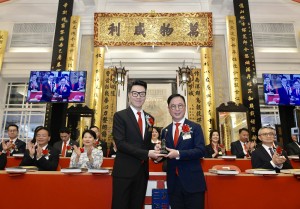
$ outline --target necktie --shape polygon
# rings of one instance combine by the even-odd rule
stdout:
[[[244,149],[246,153],[246,157],[249,157],[249,154],[247,150],[246,152],[246,143],[244,143]]]
[[[179,128],[178,128],[180,124],[181,123],[175,123],[176,127],[174,135],[174,144],[175,148],[178,142],[179,134]]]
[[[139,128],[141,132],[142,136],[143,134],[143,127],[141,115],[141,112],[137,112],[138,116],[138,122]]]
[[[65,157],[66,149],[66,142],[62,142],[64,143],[63,148],[61,154],[62,157]]]
[[[272,157],[274,154],[273,148],[269,148],[269,149]]]

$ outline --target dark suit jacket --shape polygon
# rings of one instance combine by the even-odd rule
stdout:
[[[103,157],[108,157],[107,154],[107,143],[106,142],[102,140],[98,140],[99,143],[98,143],[97,147],[101,147],[101,149],[103,153]]]
[[[49,150],[48,160],[46,156],[42,156],[38,161],[36,158],[36,152],[33,159],[30,157],[28,148],[27,150],[26,150],[23,158],[20,164],[20,166],[35,166],[37,167],[39,171],[56,171],[59,161],[59,151],[49,145],[45,148]]]
[[[215,152],[212,146],[212,144],[209,144],[205,146],[205,158],[212,158],[212,156]],[[217,156],[223,156],[218,154],[215,158],[219,157]]]
[[[277,91],[279,95],[280,101],[279,99],[279,104],[284,105],[289,105],[290,103],[290,94],[288,94],[284,87],[280,87],[282,88],[278,88]]]
[[[274,168],[270,162],[272,159],[268,152],[267,152],[263,146],[261,146],[252,152],[251,162],[252,164],[252,168],[256,168],[273,169],[277,171],[275,172],[279,172],[280,169],[276,168]],[[294,168],[292,167],[285,151],[283,149],[283,156],[287,159],[283,165],[282,169],[290,169]]]
[[[296,104],[294,105],[300,105],[300,91],[298,95],[297,94],[296,89],[293,89],[291,93],[292,98],[293,96],[294,101],[292,101]]]
[[[84,90],[85,84],[84,82],[82,87],[80,87],[78,82],[74,84],[73,90],[76,91]]]
[[[62,90],[62,87],[60,86],[58,87],[55,92],[59,95],[63,96],[61,97],[63,98],[57,98],[58,102],[59,100],[63,100],[66,99],[68,102],[68,98],[70,95],[71,91],[71,87],[67,85],[66,84]]]
[[[10,156],[13,156],[13,154],[21,154],[25,152],[26,147],[26,143],[19,139],[16,139],[15,144],[15,148],[12,152],[11,150]],[[3,150],[2,145],[1,143],[0,145],[0,151],[2,151]],[[4,143],[8,143],[10,141],[8,140]]]
[[[246,156],[243,151],[243,148],[240,142],[240,140],[238,140],[236,141],[231,143],[231,153],[232,155],[236,155],[237,158],[244,158]]]
[[[141,133],[135,116],[133,112],[130,107],[114,114],[113,125],[113,135],[118,151],[116,154],[112,175],[116,177],[131,178],[135,178],[136,174],[141,168],[144,169],[146,177],[149,178],[148,153],[149,148],[150,150],[150,145],[152,133],[152,126],[149,126],[146,121],[146,128],[144,131],[144,139]],[[150,114],[144,112],[145,115],[148,115],[153,118]]]
[[[53,147],[58,150],[61,155],[62,150],[62,146],[63,142],[62,140],[59,141],[54,143]],[[75,146],[79,147],[79,143],[77,141],[71,140],[70,140],[69,144],[70,146],[77,145]],[[66,151],[66,156],[64,157],[71,157],[71,156],[73,152],[73,148],[72,147],[71,152]]]
[[[177,149],[180,154],[180,160],[167,158],[167,184],[168,192],[171,193],[174,191],[174,187],[176,178],[176,167],[178,170],[178,177],[180,180],[185,191],[191,193],[204,192],[206,188],[206,185],[202,168],[200,162],[200,158],[203,158],[205,154],[204,136],[203,135],[202,128],[197,124],[189,120],[185,119],[184,123],[190,126],[192,131],[190,139],[183,139],[182,132],[179,137],[177,145],[178,146],[174,147],[173,136],[173,124],[168,125],[162,132],[162,135],[165,136],[165,131],[167,127],[168,131],[166,138],[166,147],[173,149]]]
[[[298,145],[297,146],[296,142],[292,142],[288,144],[287,144],[286,148],[288,155],[299,155],[300,153],[300,149]]]
[[[4,170],[5,167],[7,162],[7,157],[5,153],[0,153],[0,170]]]
[[[42,96],[40,101],[47,102],[51,102],[51,101],[53,94],[53,90],[54,86],[51,87],[48,82],[48,81],[44,82],[43,81],[42,88]]]

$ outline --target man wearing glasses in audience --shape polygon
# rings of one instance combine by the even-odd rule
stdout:
[[[130,106],[126,109],[116,112],[113,119],[113,135],[118,151],[117,151],[112,174],[113,180],[112,209],[141,209],[143,208],[149,174],[149,166],[148,162],[149,158],[157,159],[160,156],[159,151],[151,150],[151,139],[154,122],[154,118],[149,114],[145,112],[142,108],[146,98],[147,83],[143,81],[138,80],[133,82],[132,82],[128,89],[128,97]]]
[[[259,129],[258,133],[258,137],[262,142],[262,146],[261,146],[254,151],[253,151],[251,159],[252,167],[252,168],[256,168],[271,169],[276,170],[276,172],[280,172],[281,169],[290,169],[294,168],[292,167],[285,151],[284,150],[274,149],[274,143],[276,135],[276,134],[275,130],[271,127],[263,127]]]
[[[26,143],[16,137],[18,137],[18,126],[14,124],[10,124],[8,127],[8,132],[9,140],[5,141],[5,143],[0,144],[0,151],[7,154],[8,156],[12,156],[15,154],[23,154],[25,151],[26,147]]]

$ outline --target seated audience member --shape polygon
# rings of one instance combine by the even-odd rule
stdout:
[[[209,140],[210,138],[210,144],[206,145],[205,148],[205,158],[217,158],[219,156],[225,155],[225,147],[220,145],[220,135],[218,131],[216,130],[212,130],[210,133]]]
[[[28,91],[40,91],[40,84],[37,80],[37,76],[36,74],[32,74],[31,79],[28,85]]]
[[[294,142],[292,142],[288,144],[287,144],[286,148],[288,155],[299,155],[300,153],[300,148],[299,144],[297,140],[298,140],[297,135],[292,135],[292,141]]]
[[[279,172],[281,168],[282,169],[290,169],[294,168],[292,167],[288,158],[285,151],[283,150],[282,149],[282,153],[277,153],[276,149],[273,148],[273,144],[275,139],[275,131],[273,128],[269,127],[263,127],[259,129],[258,133],[258,137],[262,142],[262,146],[261,146],[254,151],[253,151],[251,159],[252,167],[253,168],[273,169],[277,172]]]
[[[5,153],[0,152],[0,170],[4,170],[5,167],[7,162],[7,157]]]
[[[47,143],[50,141],[50,134],[49,130],[45,127],[41,127],[37,130],[36,135],[36,141],[37,145],[35,146],[33,143],[29,142],[22,161],[20,165],[21,166],[35,166],[41,171],[55,171],[57,168],[59,160],[59,151],[54,148]]]
[[[254,151],[256,144],[255,142],[249,142],[249,133],[248,129],[244,128],[243,128],[239,130],[239,140],[236,141],[231,143],[231,151],[232,155],[236,155],[237,158],[246,158],[251,156],[252,151]]]
[[[61,157],[71,157],[73,150],[73,145],[79,146],[79,143],[71,139],[70,140],[71,133],[69,129],[65,127],[61,129],[60,128],[59,134],[60,132],[60,138],[61,140],[55,143],[54,143],[53,147],[57,149],[61,154]]]
[[[56,89],[55,94],[55,98],[59,101],[68,101],[68,99],[71,93],[71,88],[70,86],[66,84],[66,78],[64,77],[62,77],[60,81],[60,86]]]
[[[96,134],[94,131],[90,130],[85,130],[82,135],[82,140],[84,147],[80,148],[75,145],[72,147],[74,147],[74,151],[71,157],[70,163],[70,167],[85,168],[92,169],[90,168],[97,169],[102,165],[103,159],[103,153],[101,149],[98,149],[94,147],[95,140],[96,138]]]
[[[103,157],[107,157],[107,143],[103,140],[100,139],[100,131],[98,127],[96,126],[91,126],[90,129],[91,130],[95,132],[96,134],[96,138],[94,146],[98,149],[101,149],[103,153]]]
[[[152,131],[151,146],[152,148],[150,149],[154,150],[157,143],[160,143],[160,139],[159,141],[160,135],[160,129],[157,127],[153,127]]]
[[[0,151],[7,154],[9,156],[13,156],[13,154],[23,154],[25,151],[26,147],[26,143],[16,137],[18,137],[18,126],[14,124],[12,124],[8,126],[8,132],[9,140],[5,141],[5,143],[0,144]]]
[[[113,139],[112,142],[113,143],[111,143],[108,157],[115,157],[117,152],[117,148],[115,143]]]
[[[300,104],[300,83],[299,81],[295,81],[293,85],[293,88],[291,94],[291,103],[292,101],[295,105],[299,106]]]
[[[85,85],[83,76],[79,76],[78,81],[78,82],[74,84],[73,91],[84,91],[85,89]]]
[[[264,92],[265,93],[275,93],[275,89],[274,89],[270,79],[269,77],[265,77]]]

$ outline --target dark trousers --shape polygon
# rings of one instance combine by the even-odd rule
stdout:
[[[173,192],[168,194],[169,196],[169,202],[172,209],[204,209],[204,192],[193,193],[189,193],[185,191],[178,177],[177,176],[175,183],[175,188]]]
[[[132,178],[127,178],[113,177],[113,186],[112,205],[111,209],[142,209],[144,205],[144,203],[146,192],[147,187],[148,179],[145,172],[143,168],[141,166],[141,168],[137,174],[137,175]]]

